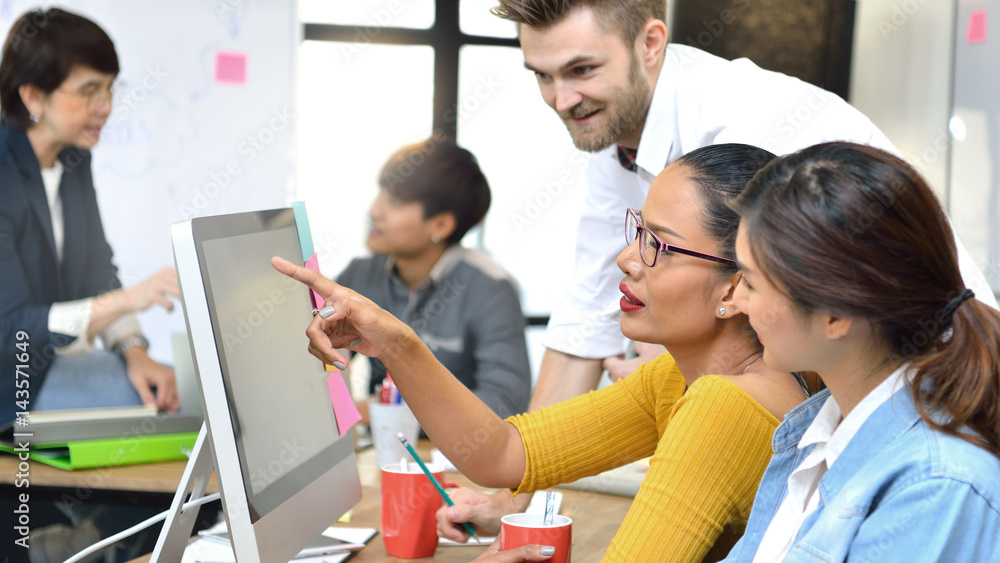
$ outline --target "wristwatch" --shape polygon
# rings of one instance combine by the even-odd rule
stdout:
[[[139,347],[147,351],[149,347],[149,341],[141,334],[136,334],[122,340],[115,346],[115,350],[119,355],[123,355],[124,352],[134,347]]]

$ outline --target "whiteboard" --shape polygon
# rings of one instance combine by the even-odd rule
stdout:
[[[173,263],[169,229],[171,223],[191,217],[281,207],[294,199],[294,168],[296,55],[301,34],[295,1],[279,0],[66,0],[54,5],[89,18],[102,27],[114,42],[119,56],[122,85],[115,89],[114,108],[93,153],[94,179],[106,235],[114,251],[120,278],[126,287],[137,284],[162,267]],[[160,361],[171,362],[169,332],[185,330],[180,306],[169,314],[157,306],[139,315],[143,329],[151,343],[150,355]],[[4,38],[15,19],[38,3],[6,0],[0,2],[0,22]]]

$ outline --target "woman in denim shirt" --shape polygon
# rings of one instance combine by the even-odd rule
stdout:
[[[765,347],[764,360],[775,370],[817,372],[828,388],[788,414],[773,436],[773,457],[760,486],[745,534],[726,561],[1000,561],[1000,313],[976,300],[960,276],[952,234],[944,213],[925,181],[904,161],[877,149],[845,142],[815,146],[775,161],[759,173],[733,206],[742,216],[736,249],[744,277],[736,298]]]

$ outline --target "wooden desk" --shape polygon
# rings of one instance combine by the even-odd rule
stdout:
[[[31,466],[31,490],[36,493],[39,488],[51,488],[55,490],[105,490],[128,494],[154,493],[171,494],[176,490],[186,462],[179,461],[153,464],[71,471],[62,471],[34,461]],[[563,495],[561,513],[574,519],[574,540],[573,559],[575,563],[596,562],[600,560],[630,507],[633,499],[561,488]],[[369,449],[357,454],[359,473],[363,487],[362,501],[353,509],[351,526],[380,528],[379,474],[373,450]],[[417,560],[404,560],[386,556],[381,536],[377,535],[350,561],[361,563],[407,561],[438,562],[469,562],[484,551],[486,547],[439,547],[432,558]],[[17,463],[16,456],[0,456],[1,485],[12,485]],[[423,459],[430,459],[431,444],[424,439],[418,445],[418,451]],[[472,485],[463,475],[446,473],[446,479],[467,486]],[[147,556],[134,560],[134,563],[149,561]],[[212,491],[216,490],[214,478],[209,487]]]
[[[31,461],[29,482],[33,492],[37,488],[49,488],[173,494],[177,489],[187,461],[176,461],[70,471],[61,470],[37,461]],[[19,461],[16,456],[5,454],[0,456],[0,485],[13,485]],[[213,476],[208,486],[208,493],[218,492],[217,485]]]

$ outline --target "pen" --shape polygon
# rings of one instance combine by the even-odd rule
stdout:
[[[421,459],[402,433],[397,435],[401,442],[420,467],[449,506],[454,506],[454,502],[450,498],[446,492],[434,477]],[[473,539],[475,539],[478,545],[479,541],[475,531],[468,522],[463,522],[462,525]]]

